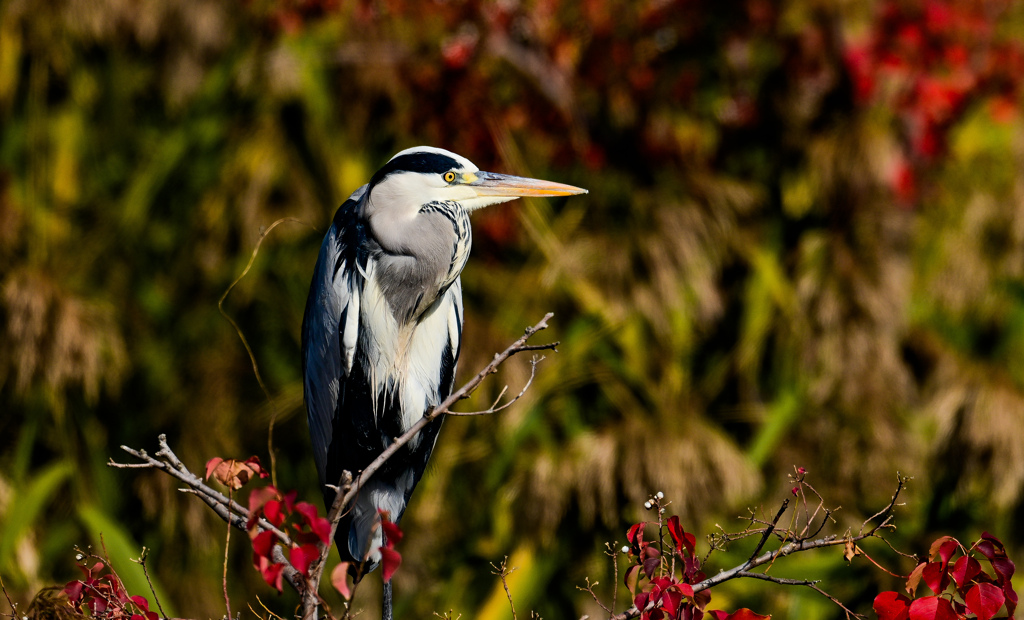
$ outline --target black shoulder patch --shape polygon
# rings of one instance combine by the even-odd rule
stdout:
[[[369,184],[371,188],[379,183],[392,173],[404,172],[433,173],[441,174],[449,170],[460,167],[460,163],[451,157],[433,152],[415,152],[393,158],[374,174]]]

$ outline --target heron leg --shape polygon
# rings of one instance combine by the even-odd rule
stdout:
[[[383,595],[382,616],[382,620],[393,620],[392,603],[392,585],[390,580],[383,582]]]

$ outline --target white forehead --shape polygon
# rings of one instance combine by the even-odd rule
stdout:
[[[449,157],[457,161],[463,170],[471,172],[479,171],[479,168],[469,160],[462,156],[444,149],[428,146],[416,146],[401,151],[395,154],[389,161],[393,160],[401,156],[419,153],[430,153],[442,155]]]

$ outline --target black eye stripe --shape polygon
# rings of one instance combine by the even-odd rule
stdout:
[[[375,173],[370,183],[371,187],[382,181],[390,174],[400,172],[410,172],[442,174],[452,169],[461,167],[460,163],[452,158],[438,153],[420,152],[403,155],[393,159]]]

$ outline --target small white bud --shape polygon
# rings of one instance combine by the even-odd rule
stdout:
[[[627,546],[623,546],[621,549],[621,552],[624,553],[628,554],[630,550],[631,549]]]
[[[663,492],[660,492],[660,491],[656,493],[656,497],[659,501],[660,500],[664,498],[664,496]]]
[[[650,509],[652,508],[652,504],[650,501],[646,501],[648,502],[645,502],[644,507],[649,510]]]
[[[80,553],[75,556],[77,561],[81,561],[84,557],[82,553],[81,555]]]

